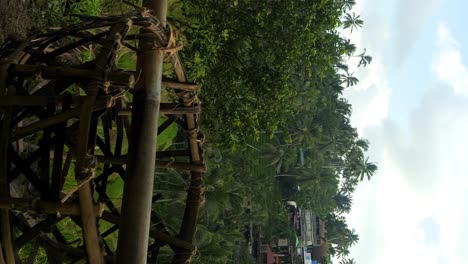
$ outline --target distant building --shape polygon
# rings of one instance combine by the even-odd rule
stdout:
[[[318,246],[314,246],[313,245],[311,254],[312,256],[312,260],[314,260],[318,262],[316,263],[321,263],[321,261],[325,258],[327,254],[326,241],[324,240],[325,224],[323,220],[319,219],[318,224],[319,222],[318,232],[318,236],[320,241]]]

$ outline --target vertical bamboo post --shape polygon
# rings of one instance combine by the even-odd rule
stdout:
[[[186,204],[180,230],[179,237],[183,240],[189,243],[193,243],[195,238],[197,220],[199,208],[201,204],[202,194],[202,172],[196,171],[191,172],[190,186],[187,193]],[[185,114],[187,125],[188,136],[189,138],[191,163],[194,164],[202,165],[202,158],[200,154],[200,146],[197,137],[197,126],[195,114]],[[191,256],[193,252],[180,248],[176,248],[172,263],[177,264],[182,263],[186,263]],[[187,81],[186,79],[184,70],[177,53],[173,58],[177,80],[182,83]],[[185,106],[191,106],[191,98],[182,97],[181,99]]]
[[[3,252],[1,242],[0,244],[0,264],[5,264],[5,260]]]
[[[88,151],[90,140],[92,141],[91,147],[94,147],[94,143],[96,135],[96,122],[92,123],[93,115],[93,110],[100,87],[104,78],[91,84],[88,88],[87,95],[85,100],[81,107],[79,130],[80,142],[76,149],[76,177],[79,182],[84,180],[88,181],[80,187],[79,192],[81,215],[88,259],[88,263],[104,263],[104,260],[98,235],[96,216],[94,209],[94,201],[89,178],[94,176],[94,169],[92,165],[94,157],[89,155]],[[111,28],[100,53],[97,57],[95,71],[100,72],[103,78],[115,61],[116,49],[118,49],[122,34],[125,35],[131,26],[131,21],[126,18],[119,23],[113,25]]]
[[[130,139],[127,172],[122,203],[122,214],[116,258],[116,263],[127,263],[142,264],[147,262],[147,255],[150,224],[153,189],[158,124],[164,51],[155,49],[156,42],[149,40],[140,40],[140,51],[137,58],[137,67],[141,74],[135,89]],[[167,0],[145,0],[143,6],[154,11],[162,26],[166,25]],[[152,32],[142,28],[141,33],[150,33]]]
[[[1,227],[3,244],[5,250],[5,254],[7,263],[12,264],[16,263],[15,262],[14,250],[12,242],[11,230],[9,214],[9,210],[7,209],[1,209],[1,221],[2,223]]]
[[[6,107],[3,112],[3,119],[1,123],[0,140],[0,197],[4,199],[10,199],[8,179],[7,175],[9,170],[9,165],[7,155],[10,144],[10,140],[9,139],[10,135],[12,112],[12,107]],[[8,209],[0,209],[1,218],[0,219],[2,236],[1,237],[5,253],[6,262],[14,264],[15,260],[13,244],[11,234],[11,229]],[[6,75],[3,75],[0,79],[0,96],[11,95],[15,94],[15,86],[10,85],[7,90],[6,79]]]
[[[81,214],[81,218],[83,226],[83,230],[88,258],[89,263],[94,264],[100,264],[104,262],[99,241],[94,204],[90,183],[86,182],[78,191]],[[80,142],[76,148],[76,165],[75,170],[78,183],[82,180],[89,176],[89,170],[92,170],[89,165],[88,145],[89,137],[89,132],[91,124],[92,111],[98,90],[97,84],[93,84],[88,89],[87,98],[81,107],[79,130]]]

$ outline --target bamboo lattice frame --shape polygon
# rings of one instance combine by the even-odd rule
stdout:
[[[82,23],[41,33],[21,43],[7,42],[0,48],[0,106],[1,119],[0,142],[0,184],[1,238],[0,263],[14,263],[18,261],[18,252],[28,244],[32,249],[27,263],[33,263],[40,247],[44,248],[51,263],[78,263],[83,260],[95,263],[111,261],[115,253],[106,242],[105,238],[119,229],[120,210],[107,195],[106,189],[110,174],[117,174],[124,180],[127,160],[132,158],[121,152],[124,138],[139,131],[131,131],[131,106],[123,96],[133,93],[131,89],[139,73],[117,69],[115,60],[118,50],[123,47],[133,48],[132,41],[142,38],[153,38],[163,48],[170,44],[170,33],[146,10],[138,10],[122,16],[96,17],[81,17]],[[174,263],[184,263],[189,260],[195,249],[193,244],[198,210],[202,197],[202,174],[207,170],[203,162],[201,147],[203,136],[199,131],[197,121],[200,107],[194,99],[198,86],[188,82],[176,51],[170,49],[175,78],[163,77],[163,85],[180,99],[178,103],[160,103],[160,113],[168,119],[158,127],[158,135],[174,123],[185,129],[187,136],[187,148],[157,152],[156,167],[190,171],[191,177],[184,216],[179,233],[175,234],[163,228],[151,230],[150,235],[155,241],[149,246],[148,261],[156,263],[160,246],[169,245],[174,251]],[[59,223],[65,219],[70,219],[83,230],[83,243],[67,242]],[[97,52],[94,61],[78,62],[67,57],[72,53],[91,45]],[[64,190],[65,179],[71,175],[70,168],[74,161],[75,167],[76,187]],[[15,183],[22,179],[29,189],[20,194],[13,194]],[[99,232],[97,226],[102,220],[113,225],[105,232]],[[145,28],[153,31],[151,35],[138,34],[131,28]],[[117,134],[114,140],[109,136],[111,128],[116,126]],[[96,164],[104,164],[102,173],[96,174]],[[34,221],[25,220],[25,212],[35,217]],[[97,129],[101,122],[104,136],[99,135]],[[95,154],[95,149],[99,149],[102,154]],[[161,196],[155,195],[153,202]]]

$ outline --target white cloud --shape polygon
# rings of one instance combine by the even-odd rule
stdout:
[[[379,162],[379,172],[371,182],[367,182],[358,188],[355,197],[355,205],[348,219],[350,226],[354,227],[361,238],[359,244],[351,251],[358,263],[373,263],[386,264],[394,263],[396,251],[399,263],[440,263],[443,258],[446,263],[455,264],[468,263],[464,251],[459,249],[458,245],[466,245],[468,240],[461,231],[464,227],[464,223],[468,222],[468,214],[462,210],[468,197],[465,193],[468,187],[468,165],[465,160],[468,147],[468,140],[465,135],[468,130],[468,99],[462,100],[444,85],[434,84],[426,96],[410,118],[411,128],[409,135],[389,120],[384,120],[380,126],[365,130],[364,136],[371,140],[371,157]],[[432,241],[422,226],[423,221],[431,217],[440,228],[439,241]]]
[[[396,37],[393,44],[395,51],[396,66],[399,66],[407,59],[420,35],[423,25],[433,12],[437,6],[439,0],[399,0],[396,17]]]
[[[360,241],[352,250],[351,254],[358,263],[369,264],[405,263],[454,264],[468,263],[468,255],[462,246],[468,243],[467,231],[468,207],[465,202],[468,198],[468,165],[466,161],[468,121],[468,97],[458,95],[468,95],[468,68],[461,60],[461,47],[443,23],[438,30],[438,35],[434,57],[433,70],[438,80],[429,87],[422,98],[413,98],[418,106],[404,120],[408,121],[407,128],[391,121],[392,117],[378,112],[388,108],[391,85],[385,78],[387,71],[385,62],[377,60],[369,74],[363,77],[364,88],[352,90],[348,94],[354,108],[355,124],[359,126],[363,136],[371,141],[371,157],[379,163],[379,171],[372,181],[364,183],[356,190],[354,207],[348,218],[350,226],[355,228],[360,237]],[[439,232],[435,242],[423,225],[428,218],[432,219]],[[366,118],[379,122],[365,122]]]
[[[440,0],[386,0],[382,1],[368,0],[358,0],[356,5],[353,10],[362,17],[364,23],[365,39],[354,41],[357,36],[352,36],[352,41],[361,47],[366,47],[369,51],[382,50],[386,51],[382,54],[386,59],[386,64],[389,68],[394,69],[400,67],[405,61],[409,59],[412,51],[424,29],[425,24],[437,8]]]
[[[439,25],[437,33],[437,48],[439,51],[433,64],[433,69],[438,78],[451,86],[457,94],[461,95],[468,96],[468,68],[463,63],[461,57],[460,44],[455,40],[447,26],[442,23]]]
[[[357,127],[359,133],[362,133],[366,128],[380,125],[382,121],[386,119],[388,114],[390,90],[387,82],[378,72],[372,73],[380,66],[374,62],[368,67],[371,73],[371,74],[361,77],[359,74],[360,83],[356,86],[345,91],[344,96],[353,104],[353,113],[351,120],[353,126]]]

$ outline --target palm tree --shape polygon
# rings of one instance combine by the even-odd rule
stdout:
[[[339,213],[349,213],[351,209],[352,205],[352,199],[347,193],[340,191],[334,196],[334,197],[336,205],[336,209],[335,210]]]
[[[341,74],[342,82],[342,83],[346,83],[346,87],[352,86],[357,84],[359,80],[355,77],[352,75],[355,73],[352,73],[346,72],[346,75]]]
[[[345,259],[341,259],[339,263],[340,264],[356,264],[356,261],[355,260],[351,258],[352,259],[346,258]]]
[[[365,151],[367,151],[369,146],[369,141],[362,139],[357,139],[353,144],[353,145],[345,155],[345,166],[343,166],[343,176],[346,178],[355,178],[360,181],[364,180],[365,176],[369,180],[376,173],[377,169],[377,163],[369,161],[369,157],[365,157]]]
[[[369,162],[369,157],[364,158],[361,163],[357,166],[356,170],[358,179],[361,181],[363,181],[365,177],[369,180],[370,180],[372,176],[376,173],[377,169],[378,168],[376,163],[374,162]]]
[[[340,192],[341,192],[345,194],[350,194],[354,193],[355,190],[357,185],[358,185],[359,181],[357,178],[353,177],[344,176],[343,178],[344,178],[340,185],[340,189],[339,187]]]
[[[304,115],[296,120],[289,128],[289,131],[293,140],[294,144],[302,144],[309,145],[313,144],[317,137],[316,133],[320,133],[320,127],[317,121],[313,117],[308,115]]]
[[[360,54],[354,57],[359,57],[361,58],[359,63],[358,66],[358,67],[362,66],[364,67],[371,63],[372,61],[372,57],[370,55],[366,55],[366,49],[364,49],[363,53]]]
[[[350,39],[344,39],[344,38],[340,40],[340,42],[344,50],[344,53],[349,56],[353,55],[357,49],[355,44],[352,43]]]
[[[356,15],[353,11],[352,15],[351,15],[348,13],[345,14],[343,24],[343,28],[345,29],[350,28],[352,34],[353,29],[357,29],[363,26],[364,21],[360,19],[360,15]]]
[[[354,0],[344,0],[342,1],[343,7],[346,10],[351,10],[352,8],[356,3],[356,1]]]
[[[335,214],[329,214],[326,219],[326,223],[327,239],[326,239],[330,246],[329,250],[331,255],[340,257],[341,258],[347,256],[349,253],[349,248],[359,241],[359,236],[356,234],[354,229],[350,229],[347,224],[346,220],[343,216]]]
[[[267,162],[267,166],[275,166],[275,173],[280,173],[283,171],[288,170],[291,165],[297,164],[298,156],[298,151],[296,147],[291,145],[280,145],[278,141],[275,144],[267,143],[260,147],[261,154],[261,158]]]

